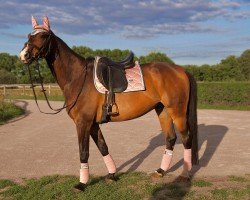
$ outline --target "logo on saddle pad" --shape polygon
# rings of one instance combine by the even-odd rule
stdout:
[[[130,92],[141,91],[145,90],[145,86],[144,82],[141,68],[138,61],[135,61],[135,66],[130,68],[125,69],[125,74],[128,84],[127,89],[123,92]],[[105,94],[106,91],[108,91],[105,87],[99,80],[97,74],[97,70],[98,62],[101,57],[95,57],[93,76],[94,76],[94,83],[97,90],[99,92],[103,94]]]

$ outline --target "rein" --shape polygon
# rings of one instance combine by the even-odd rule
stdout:
[[[56,109],[54,109],[51,105],[47,96],[45,88],[44,89],[43,79],[41,75],[39,64],[39,63],[36,59],[37,64],[38,65],[36,65],[39,77],[42,90],[40,91],[43,93],[48,106],[51,110],[56,111],[54,112],[46,112],[42,111],[38,103],[38,101],[36,93],[34,87],[35,89],[35,86],[33,82],[32,76],[30,68],[30,65],[27,65],[32,90],[33,91],[34,99],[38,108],[41,113],[46,114],[57,114],[63,110],[64,109],[69,108],[68,112],[68,114],[75,105],[76,104],[79,97],[82,91],[86,78],[87,73],[86,66],[85,67],[85,71],[84,80],[79,91],[77,96],[74,101],[70,104],[66,105],[66,101],[64,101],[64,103],[63,107]]]
[[[52,111],[56,111],[54,112],[46,112],[42,111],[38,103],[38,101],[36,93],[34,87],[35,89],[35,86],[33,82],[30,66],[31,63],[26,65],[27,66],[30,80],[30,82],[36,104],[40,112],[44,114],[57,114],[63,110],[64,109],[69,108],[68,113],[70,112],[77,102],[78,99],[81,93],[86,79],[87,71],[87,65],[84,66],[85,73],[83,82],[79,91],[74,101],[71,103],[67,105],[66,106],[66,101],[65,99],[63,107],[56,109],[53,108],[50,103],[45,90],[43,82],[43,78],[40,71],[40,66],[38,61],[41,56],[42,51],[44,50],[46,45],[48,44],[51,34],[48,37],[41,48],[38,47],[32,44],[31,45],[39,50],[37,55],[36,53],[36,55],[32,57],[33,61],[37,62],[36,63],[36,66],[38,73],[40,81],[41,87],[42,88],[41,91],[43,93],[48,106]],[[45,56],[47,56],[50,50],[51,43],[49,43],[49,47]],[[27,44],[30,44],[28,41]]]

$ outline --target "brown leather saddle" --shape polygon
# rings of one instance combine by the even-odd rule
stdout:
[[[129,68],[134,66],[134,56],[133,52],[129,52],[131,53],[123,60],[119,62],[116,62],[110,59],[111,58],[103,57],[99,58],[98,62],[96,66],[96,73],[97,77],[102,85],[108,90],[105,94],[105,101],[103,105],[102,115],[101,122],[99,123],[104,123],[110,121],[110,116],[114,116],[119,114],[118,106],[115,102],[115,93],[120,93],[126,90],[128,85],[128,84],[125,73],[125,69]]]

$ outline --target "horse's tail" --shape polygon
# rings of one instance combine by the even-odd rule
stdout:
[[[197,85],[196,81],[192,75],[190,73],[186,72],[187,75],[189,79],[190,85],[190,90],[188,106],[188,114],[187,118],[189,133],[192,139],[192,148],[191,146],[192,152],[192,164],[194,165],[198,165],[199,161],[198,150],[198,134],[197,115]]]

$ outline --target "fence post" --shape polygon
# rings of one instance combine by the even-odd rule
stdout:
[[[49,91],[48,92],[50,97],[51,95],[51,85],[47,86],[49,87]]]
[[[3,88],[3,95],[6,96],[6,85],[4,85]]]
[[[25,88],[24,84],[22,88],[23,92],[24,97],[25,95]]]

